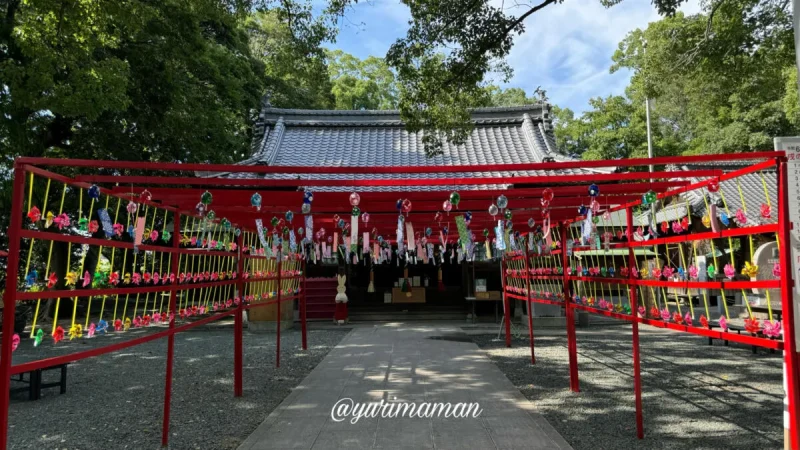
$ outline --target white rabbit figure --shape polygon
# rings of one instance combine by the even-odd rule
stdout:
[[[341,325],[345,324],[348,320],[347,304],[348,298],[345,292],[346,290],[346,275],[337,275],[338,286],[337,287],[337,294],[335,298],[336,306],[334,317],[334,323]]]
[[[348,303],[348,298],[346,294],[346,275],[337,275],[338,284],[337,289],[337,294],[334,300],[338,303],[340,302],[344,303]]]

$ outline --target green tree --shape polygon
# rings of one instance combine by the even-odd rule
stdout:
[[[328,50],[327,54],[328,62],[328,72],[332,86],[331,91],[335,99],[335,109],[348,110],[366,109],[368,110],[393,109],[397,108],[398,91],[395,76],[386,63],[382,58],[371,56],[363,60],[339,50]]]
[[[20,155],[139,160],[234,161],[248,148],[252,117],[264,87],[260,74],[263,66],[250,55],[247,36],[239,25],[240,17],[234,3],[211,0],[122,1],[118,2],[30,0],[6,2],[1,38],[4,51],[0,57],[0,79],[4,83],[0,96],[2,136],[0,146],[5,157]]]
[[[796,96],[787,96],[787,82],[794,65],[792,22],[788,3],[774,1],[729,0],[716,3],[708,13],[687,17],[681,14],[652,23],[646,30],[634,30],[623,40],[613,58],[612,72],[624,67],[635,71],[627,93],[634,103],[643,104],[645,95],[656,99],[653,115],[658,135],[668,140],[684,153],[725,153],[756,150],[772,147],[772,136],[797,132],[787,112],[795,111]]]
[[[507,82],[513,72],[504,61],[513,46],[515,37],[525,32],[525,19],[551,5],[560,3],[564,0],[543,0],[537,4],[517,3],[514,9],[485,0],[402,0],[410,9],[412,19],[406,36],[396,41],[386,54],[386,60],[396,71],[400,88],[399,106],[408,128],[413,131],[426,130],[424,141],[428,155],[439,154],[444,139],[454,143],[463,143],[470,133],[468,108],[487,102],[485,89],[489,74],[500,74],[503,82]],[[660,14],[672,15],[685,0],[653,0]],[[335,0],[336,11],[342,12],[352,0]],[[622,0],[599,0],[606,6],[617,4]]]
[[[325,51],[321,46],[323,42],[332,38],[332,31],[321,21],[312,17],[308,10],[303,17],[310,24],[297,30],[291,28],[290,17],[280,9],[257,11],[246,18],[245,24],[252,54],[264,63],[264,76],[263,81],[266,87],[266,94],[272,106],[287,108],[328,109],[334,106],[331,81],[329,77]],[[298,19],[295,14],[292,19]]]

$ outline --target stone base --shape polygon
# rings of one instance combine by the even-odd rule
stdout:
[[[566,317],[539,317],[533,316],[533,326],[535,331],[538,328],[558,328],[565,329],[566,325]],[[521,323],[526,329],[528,325],[528,316],[522,316]]]
[[[247,326],[248,331],[255,333],[276,333],[276,322],[272,321],[254,321],[250,320],[252,321],[248,321]],[[292,329],[294,326],[294,320],[285,320],[280,322],[282,331],[285,330]]]

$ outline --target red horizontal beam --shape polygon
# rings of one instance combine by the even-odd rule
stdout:
[[[79,168],[163,171],[193,171],[266,174],[275,173],[307,174],[392,173],[441,173],[544,170],[626,167],[657,165],[771,159],[784,156],[784,152],[767,151],[746,153],[622,159],[616,160],[585,160],[547,163],[466,165],[432,166],[377,166],[373,167],[353,166],[324,167],[318,166],[247,166],[235,164],[169,163],[131,161],[110,161],[21,157],[16,160],[18,164],[30,164],[44,166],[55,166]]]
[[[608,181],[669,179],[699,177],[717,177],[725,173],[718,169],[707,169],[677,172],[639,172],[604,174],[583,174],[577,175],[559,174],[536,176],[431,178],[332,180],[328,179],[266,179],[262,178],[246,179],[185,177],[143,176],[87,175],[76,176],[76,180],[89,183],[119,183],[128,184],[137,183],[159,185],[235,186],[294,187],[359,187],[366,188],[380,186],[380,187],[437,186],[539,184],[597,182]]]
[[[663,199],[678,195],[682,193],[706,187],[714,181],[723,181],[732,179],[763,170],[776,165],[776,159],[771,159],[750,166],[701,181],[683,186],[679,188],[673,189],[657,194],[657,199]],[[609,211],[613,212],[642,205],[642,200],[638,200],[614,207]],[[574,219],[566,223],[582,220],[583,216],[579,216]],[[687,173],[685,170],[681,172],[675,172],[683,174]],[[702,178],[695,175],[693,178]]]
[[[22,229],[20,232],[20,237],[40,240],[77,243],[77,244],[110,247],[125,249],[134,249],[134,244],[131,242],[120,241],[109,239],[92,238],[78,235],[70,235],[36,230]],[[157,252],[186,254],[200,256],[225,257],[236,256],[237,252],[212,251],[207,249],[197,248],[175,248],[167,246],[163,246],[145,245],[143,244],[136,247],[141,251],[152,251]]]
[[[613,284],[675,288],[698,289],[775,289],[779,288],[780,280],[731,281],[670,281],[650,279],[638,279],[603,277],[589,277],[568,275],[567,279],[571,281],[580,281],[607,284]],[[558,275],[552,276],[538,276],[533,278],[539,278],[555,280],[561,279],[564,276]]]
[[[145,336],[105,346],[70,354],[33,361],[11,366],[11,375],[14,375],[48,367],[77,361],[88,358],[97,356],[135,346],[166,337],[173,334],[189,330],[189,329],[219,320],[225,317],[235,314],[236,308],[220,313],[189,323],[181,325],[171,329],[167,329]]]
[[[643,318],[636,316],[602,310],[584,305],[572,304],[572,307],[589,312],[630,322],[637,322],[651,326],[694,334],[715,339],[724,340],[765,348],[779,350],[783,350],[783,343],[782,341],[735,333],[713,330],[699,327],[682,325],[671,322],[667,322],[659,320]]]

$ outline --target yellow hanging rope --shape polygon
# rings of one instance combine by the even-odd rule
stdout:
[[[31,330],[30,337],[33,338],[35,334],[39,311],[40,309],[41,299],[37,299]],[[49,200],[49,191],[51,183],[51,179],[47,179],[46,191],[45,193],[43,207],[42,218],[46,217],[48,198]],[[31,258],[33,251],[33,240],[32,238],[26,265],[26,277],[30,266]],[[46,280],[49,274],[50,258],[52,251],[53,241],[51,241],[47,267],[42,277]],[[33,174],[31,174],[31,185],[33,185]],[[63,206],[63,196],[62,198],[62,208]],[[29,196],[33,194],[30,192]]]
[[[716,252],[716,248],[713,238],[709,240],[711,245],[712,251],[712,257],[714,262],[715,274],[719,269],[717,257]],[[722,299],[721,299],[725,312],[725,317],[729,319],[730,317],[727,305],[725,290],[724,288],[720,288]],[[715,216],[713,219],[710,215],[711,215],[710,205],[708,203],[707,195],[703,195],[703,198],[706,210],[709,215],[710,221],[717,220]]]
[[[109,272],[109,277],[115,272],[114,269],[115,253],[116,247],[112,247],[112,249]],[[121,203],[121,198],[118,198],[113,224],[117,224],[118,215]],[[104,312],[104,308],[106,301],[107,297],[108,296],[104,295],[102,300],[101,309],[98,320],[102,320]]]
[[[88,329],[90,317],[91,307],[93,297],[91,295],[89,298],[87,310],[86,315],[86,319],[84,327],[86,329]],[[101,245],[98,250],[97,256],[97,260],[95,268],[95,271],[97,271],[97,268],[100,264],[102,256],[103,246]],[[106,197],[105,209],[107,210],[109,201],[111,196]],[[91,221],[92,213],[90,208],[90,214],[89,218]],[[93,207],[94,202],[92,202]]]
[[[734,249],[732,237],[728,236],[729,250],[731,265],[734,269],[734,274],[736,268],[734,256]],[[752,321],[753,315],[746,293],[744,289],[741,289],[741,293],[743,298],[743,301],[747,309],[749,317]],[[722,189],[720,189],[719,193],[724,205],[726,213],[731,221],[732,216],[726,200]]]

